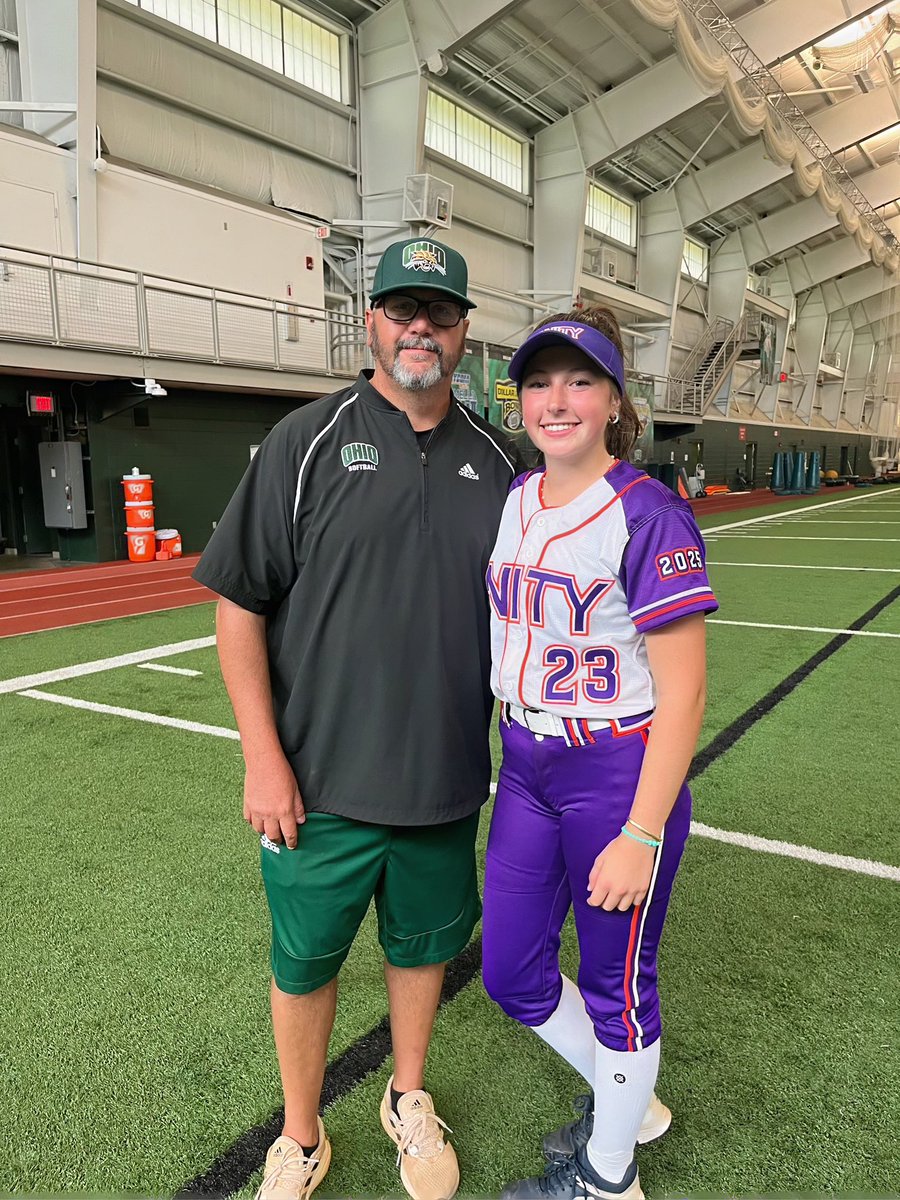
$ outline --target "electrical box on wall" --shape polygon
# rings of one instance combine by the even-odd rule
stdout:
[[[40,444],[38,448],[45,523],[49,528],[80,529],[87,528],[82,451],[81,442],[53,442]]]
[[[453,185],[430,174],[419,174],[406,177],[404,186],[403,221],[412,224],[427,224],[449,229],[452,219]]]

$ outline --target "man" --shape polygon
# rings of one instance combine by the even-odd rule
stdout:
[[[327,1172],[332,1152],[318,1109],[336,1003],[338,972],[373,896],[376,903],[391,1021],[395,1070],[381,1105],[381,1125],[399,1149],[401,1180],[414,1200],[446,1200],[458,1189],[458,1164],[424,1084],[424,1065],[446,963],[467,944],[480,911],[473,855],[479,813],[489,787],[489,637],[484,575],[506,493],[520,464],[496,430],[454,400],[450,380],[462,355],[470,308],[466,263],[457,252],[427,238],[390,245],[377,267],[366,326],[376,369],[362,372],[353,386],[292,412],[263,442],[194,573],[220,596],[216,628],[221,666],[241,735],[245,764],[244,815],[261,837],[262,868],[272,920],[272,1016],[285,1100],[285,1128],[268,1153],[259,1200],[306,1200]]]

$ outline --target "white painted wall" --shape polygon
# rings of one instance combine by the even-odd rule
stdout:
[[[74,188],[74,155],[42,141],[18,133],[10,127],[0,127],[0,243],[48,253],[74,254],[76,244],[74,204],[71,198]]]
[[[322,242],[315,237],[313,227],[293,218],[182,184],[111,164],[99,178],[100,258],[103,262],[240,292],[285,299],[290,283],[295,301],[320,308],[324,305]]]

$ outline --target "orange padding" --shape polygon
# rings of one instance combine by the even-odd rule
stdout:
[[[725,494],[730,494],[730,489],[724,485],[709,485],[705,487],[706,495]]]

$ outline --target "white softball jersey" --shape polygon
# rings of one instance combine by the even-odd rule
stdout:
[[[718,607],[706,573],[704,544],[689,505],[645,472],[618,460],[606,474],[567,505],[547,508],[542,502],[542,469],[522,476],[511,487],[486,576],[491,611],[492,689],[496,698],[520,707],[550,711],[563,718],[617,720],[645,713],[656,707],[644,634],[691,614],[714,612]]]

